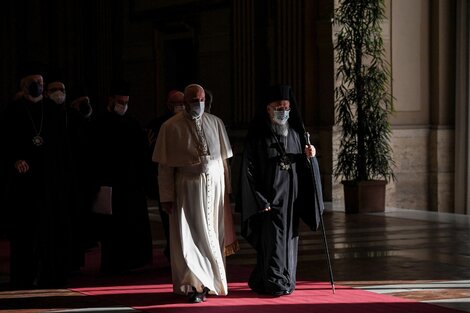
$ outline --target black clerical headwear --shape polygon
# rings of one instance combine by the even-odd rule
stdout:
[[[302,119],[300,113],[300,109],[295,98],[292,88],[288,85],[284,85],[274,85],[269,87],[264,90],[261,102],[257,106],[255,116],[250,127],[254,131],[266,131],[270,132],[270,129],[267,127],[270,123],[268,114],[266,108],[271,102],[283,100],[289,100],[290,104],[290,111],[288,123],[290,128],[292,128],[298,132],[301,136],[301,140],[303,141],[304,128]]]
[[[265,103],[265,105],[267,105],[272,102],[276,101],[285,100],[289,100],[290,102],[290,95],[291,87],[287,85],[277,85],[275,86],[271,86],[266,90],[264,99]]]

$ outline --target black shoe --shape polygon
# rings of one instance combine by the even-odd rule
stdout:
[[[210,290],[206,287],[205,286],[202,292],[197,292],[195,289],[189,298],[189,302],[192,303],[200,303],[205,301],[206,300],[206,296]]]

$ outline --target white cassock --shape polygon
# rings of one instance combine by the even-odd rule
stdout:
[[[204,113],[199,119],[193,120],[186,111],[175,115],[164,123],[160,129],[152,159],[159,164],[159,184],[160,202],[174,202],[173,212],[170,216],[170,245],[173,289],[174,293],[186,295],[192,291],[192,286],[196,288],[198,292],[202,292],[203,287],[209,288],[211,294],[224,295],[228,293],[225,265],[224,246],[224,211],[225,179],[224,162],[233,155],[223,121],[214,115]]]

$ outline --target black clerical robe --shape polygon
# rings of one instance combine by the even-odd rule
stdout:
[[[98,227],[101,237],[101,271],[111,273],[120,272],[144,266],[152,263],[152,242],[145,189],[146,177],[150,163],[146,136],[137,121],[128,115],[121,116],[112,112],[107,112],[93,120],[91,131],[91,147],[94,154],[94,183],[97,191],[102,186],[112,186],[112,214],[108,216],[101,216]]]
[[[23,98],[12,103],[4,113],[4,122],[2,126],[2,142],[5,148],[5,166],[8,172],[9,182],[6,206],[11,253],[11,267],[10,280],[13,288],[55,287],[62,286],[65,282],[66,275],[67,255],[66,251],[69,244],[69,210],[67,198],[67,190],[64,183],[67,179],[66,175],[67,143],[62,121],[62,115],[58,107],[42,100],[37,103],[33,103]],[[29,170],[25,173],[18,173],[13,166],[17,160],[25,160],[29,166]],[[32,142],[34,137],[41,137],[43,142],[36,141],[37,145]]]
[[[276,135],[270,131],[268,124],[264,129],[256,131],[250,131],[247,139],[241,167],[240,190],[236,208],[242,213],[242,234],[257,251],[257,264],[250,277],[249,286],[256,292],[276,295],[289,294],[295,289],[296,281],[296,275],[299,219],[302,218],[313,230],[318,227],[318,218],[323,209],[322,201],[314,190],[314,181],[309,168],[310,164],[305,157],[302,139],[294,129],[289,130],[287,137]],[[267,213],[262,210],[268,207],[272,208]],[[318,193],[321,194],[321,185]]]

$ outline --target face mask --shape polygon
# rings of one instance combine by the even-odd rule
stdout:
[[[28,88],[28,92],[29,94],[32,98],[36,98],[42,95],[43,91],[43,87],[40,85],[35,81],[31,82]]]
[[[86,118],[90,117],[93,111],[91,104],[87,101],[81,101],[78,108],[80,113],[81,114]]]
[[[126,112],[128,108],[128,107],[127,103],[126,105],[119,104],[115,104],[114,109],[115,112],[119,115],[123,116]]]
[[[66,97],[65,93],[59,90],[57,90],[49,95],[49,98],[55,102],[57,104],[63,104],[65,101]]]
[[[179,106],[174,106],[173,111],[174,114],[178,113],[184,110],[185,106],[184,108],[184,104],[183,106],[177,105]]]
[[[286,124],[289,118],[289,112],[291,111],[274,111],[273,116],[273,121],[278,124],[282,125]]]
[[[190,115],[194,118],[199,118],[204,112],[204,102],[202,101],[200,102],[194,102],[190,104]]]
[[[36,103],[42,100],[43,98],[43,96],[41,95],[37,97],[31,97],[29,94],[28,98],[31,102]]]

